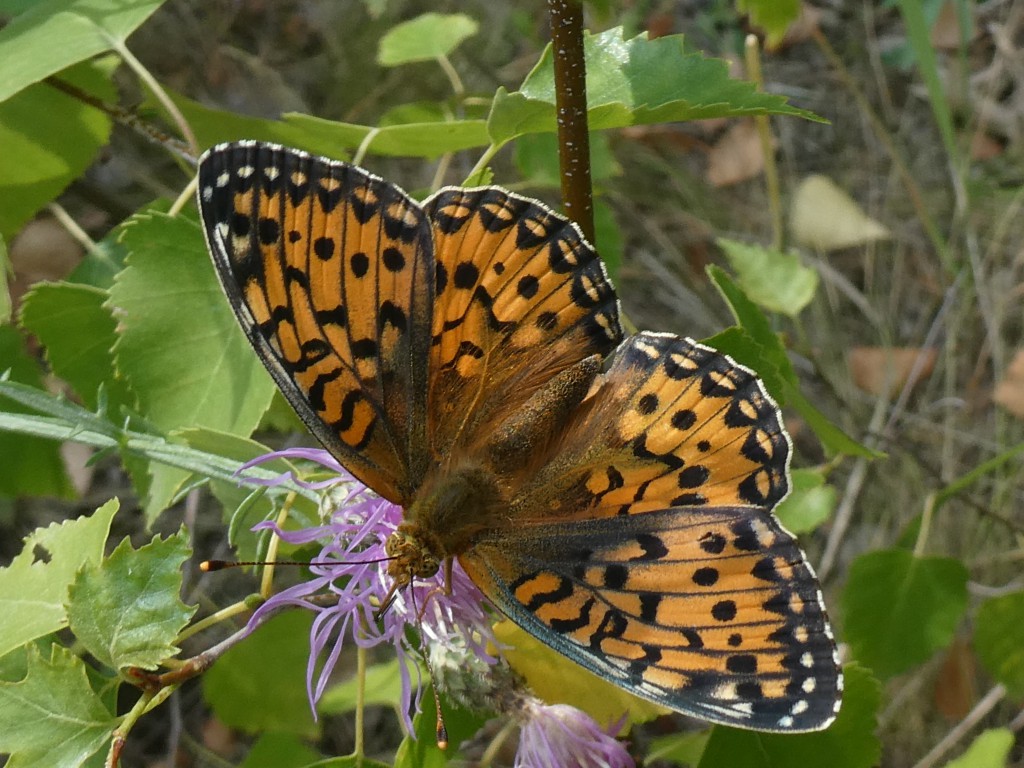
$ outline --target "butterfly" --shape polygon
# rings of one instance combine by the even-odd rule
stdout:
[[[404,521],[387,545],[397,587],[433,574],[455,559],[495,606],[526,631],[587,669],[640,697],[711,722],[767,731],[796,732],[825,728],[839,711],[843,679],[819,584],[804,554],[771,511],[788,494],[791,445],[777,406],[753,372],[704,344],[665,333],[623,334],[617,297],[601,261],[575,224],[536,201],[496,187],[443,188],[422,202],[359,167],[271,144],[243,140],[212,147],[198,163],[198,201],[208,246],[225,293],[244,331],[283,394],[314,435],[358,480],[404,509]]]

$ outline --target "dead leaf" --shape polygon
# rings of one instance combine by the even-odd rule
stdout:
[[[848,352],[848,365],[854,384],[860,389],[876,396],[885,396],[892,397],[898,394],[905,384],[916,365],[920,365],[915,385],[929,376],[933,370],[937,354],[936,350],[907,347],[857,347]]]
[[[1003,143],[986,133],[977,131],[972,134],[970,144],[970,158],[973,160],[987,160],[1003,155],[1005,148]]]
[[[757,128],[752,119],[744,119],[732,125],[715,144],[708,154],[709,162],[706,176],[709,183],[716,187],[729,186],[755,177],[762,173],[764,168],[764,157]]]
[[[1018,350],[1010,364],[1007,368],[1001,381],[996,385],[993,395],[993,401],[1019,418],[1024,418],[1024,350]]]
[[[941,50],[947,50],[954,51],[959,49],[963,35],[957,15],[957,3],[952,0],[947,0],[942,5],[931,30],[931,42],[933,46]],[[978,37],[980,31],[975,23],[968,31],[970,38],[965,42],[970,42]]]
[[[951,722],[958,722],[967,716],[977,701],[976,668],[974,657],[966,640],[958,636],[947,651],[935,682],[934,696],[937,709]]]
[[[883,225],[866,215],[858,204],[845,192],[826,177],[819,175],[811,175],[804,179],[798,187],[791,202],[790,213],[790,228],[794,240],[801,245],[823,251],[842,249],[890,237],[890,231]]]

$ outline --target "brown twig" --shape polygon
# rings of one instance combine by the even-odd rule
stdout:
[[[569,217],[577,223],[587,239],[593,243],[595,236],[594,225],[586,89],[586,73],[583,36],[583,9],[580,0],[549,0],[553,55],[561,187],[564,208]]]

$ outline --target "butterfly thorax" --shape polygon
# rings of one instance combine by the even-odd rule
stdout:
[[[447,472],[439,472],[435,478],[424,483],[406,512],[404,521],[388,539],[385,546],[389,561],[388,572],[400,589],[416,578],[428,578],[436,574],[442,563],[469,550],[481,532],[493,528],[495,515],[501,506],[501,496],[496,477],[487,469],[477,466],[466,466]]]

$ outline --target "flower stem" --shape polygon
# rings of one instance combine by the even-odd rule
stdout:
[[[577,223],[587,239],[593,244],[595,238],[590,160],[586,84],[586,71],[583,36],[583,8],[579,0],[549,0],[552,41],[561,187],[564,208],[569,217]]]

